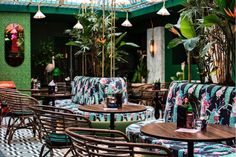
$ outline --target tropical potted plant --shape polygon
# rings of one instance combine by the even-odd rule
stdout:
[[[169,49],[180,44],[183,44],[188,53],[192,55],[196,62],[198,66],[200,77],[202,82],[213,82],[223,84],[235,84],[235,69],[235,27],[235,20],[236,14],[235,1],[215,0],[187,0],[185,7],[181,12],[180,18],[178,24],[175,25],[171,24],[167,24],[165,27],[178,36],[178,37],[172,40],[168,45]]]
[[[123,41],[123,39],[127,33],[117,33],[113,34],[115,37],[115,53],[111,55],[110,51],[111,49],[111,29],[116,29],[111,26],[111,19],[110,15],[106,15],[105,18],[100,14],[96,12],[85,12],[77,15],[77,18],[83,26],[83,30],[74,29],[70,29],[66,30],[66,33],[69,33],[73,40],[67,43],[67,45],[75,46],[79,48],[79,50],[76,55],[82,54],[87,56],[86,60],[88,68],[90,68],[93,76],[102,76],[102,69],[104,69],[104,75],[107,76],[109,75],[110,67],[110,57],[114,57],[116,63],[121,62],[126,62],[126,60],[122,57],[127,54],[122,47],[127,46],[140,47],[133,43]],[[102,62],[102,58],[103,54],[105,62]],[[116,66],[115,69],[119,69]]]
[[[133,79],[132,77],[132,82],[138,83],[143,82],[142,79],[146,78],[148,74],[147,65],[145,61],[145,55],[141,55],[141,58],[140,56],[139,62],[134,72]]]

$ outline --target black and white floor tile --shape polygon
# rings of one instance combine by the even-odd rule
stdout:
[[[4,139],[6,131],[6,127],[3,125],[1,126],[0,127],[0,157],[38,157],[41,149],[42,144],[39,140],[38,138],[33,137],[32,131],[27,129],[21,129],[16,131],[13,137],[13,139],[10,145],[8,143],[7,145],[7,140]],[[63,157],[64,154],[67,150],[68,149],[60,150],[55,149],[53,155],[53,157]]]

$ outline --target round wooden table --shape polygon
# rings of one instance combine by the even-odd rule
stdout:
[[[32,93],[32,95],[30,96],[37,98],[39,98],[43,97],[51,100],[52,102],[52,106],[55,106],[55,100],[57,99],[68,98],[72,96],[74,96],[74,94],[68,93],[61,93],[49,94],[45,92],[41,92],[43,93]]]
[[[145,106],[141,105],[135,105],[123,104],[121,108],[114,108],[116,109],[108,108],[104,108],[104,105],[102,104],[98,104],[100,105],[81,105],[79,106],[79,110],[86,112],[102,113],[106,113],[110,114],[110,129],[113,130],[114,130],[115,126],[115,120],[114,115],[118,113],[128,113],[141,112],[146,110]]]
[[[44,88],[40,89],[18,89],[19,91],[24,92],[38,93],[48,92],[48,89],[47,88]]]
[[[222,141],[234,139],[236,137],[235,132],[236,134],[236,128],[230,127],[224,125],[208,124],[207,127],[206,131],[198,131],[197,133],[193,133],[177,132],[175,131],[177,130],[176,123],[151,123],[141,127],[141,132],[146,135],[158,138],[165,139],[180,141],[184,141],[188,143],[188,157],[193,157],[194,153],[194,142],[218,141]]]

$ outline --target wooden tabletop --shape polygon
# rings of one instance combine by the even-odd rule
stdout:
[[[233,139],[236,137],[236,128],[231,127],[223,125],[212,124],[208,124],[206,130],[207,131],[200,131],[196,133],[190,133],[176,132],[175,130],[177,129],[176,124],[177,123],[153,123],[146,125],[141,128],[141,131],[143,134],[158,138],[174,140],[183,141],[191,141],[195,142],[200,141],[222,141],[226,140]]]
[[[151,92],[168,92],[168,89],[164,89],[164,88],[158,90],[156,89],[148,88],[144,91]]]
[[[99,104],[95,105],[81,105],[79,106],[79,110],[87,112],[104,113],[129,113],[145,111],[146,110],[145,106],[141,105],[135,105],[123,104],[121,108],[114,109],[104,108],[104,105],[102,104],[97,105]]]
[[[52,98],[67,97],[74,96],[74,94],[68,93],[61,93],[49,94],[46,92],[42,92],[44,93],[33,93],[32,96],[35,97],[47,97]]]
[[[18,89],[19,91],[30,92],[34,93],[35,91],[35,93],[38,92],[36,93],[43,92],[48,92],[48,89],[47,88],[43,88],[41,89]]]

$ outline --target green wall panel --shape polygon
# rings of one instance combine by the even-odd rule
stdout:
[[[169,31],[166,28],[165,33],[165,54],[165,76],[166,82],[170,82],[173,81],[169,77],[176,76],[176,72],[181,71],[181,65],[175,64],[173,64],[174,57],[179,57],[177,56],[172,54],[172,49],[168,49],[167,46],[170,40],[171,35]],[[191,71],[192,76],[191,80],[199,80],[200,78],[198,72],[198,70],[196,64],[192,64],[192,73]],[[187,65],[186,63],[185,70],[185,80],[187,80],[188,73],[187,69]]]
[[[0,80],[13,80],[15,83],[17,88],[30,88],[31,84],[31,64],[30,43],[30,13],[12,13],[0,12],[0,44],[1,42],[0,51]],[[5,44],[4,39],[5,27],[11,23],[17,23],[23,26],[24,30],[25,50],[25,55],[24,62],[20,66],[14,67],[8,65],[5,60],[5,53],[4,46]]]

